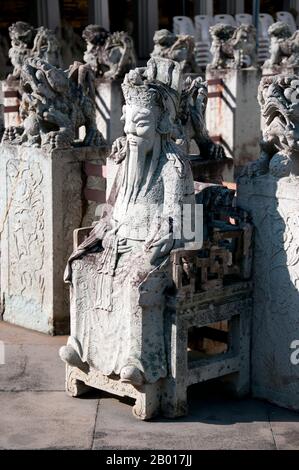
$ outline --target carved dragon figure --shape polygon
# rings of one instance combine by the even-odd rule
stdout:
[[[177,35],[165,29],[161,29],[163,30],[156,31],[154,37],[154,49],[152,53],[151,52],[151,57],[160,57],[170,59],[175,61],[181,63],[181,67],[183,72],[188,73],[194,72],[198,72],[197,67],[195,60],[194,53],[194,48],[195,46],[193,37],[188,35]]]
[[[185,147],[185,151],[189,152],[189,146],[192,140],[195,141],[199,149],[201,158],[204,160],[222,160],[226,158],[225,152],[222,146],[214,143],[211,139],[208,132],[205,121],[205,116],[208,97],[208,90],[206,82],[200,77],[193,79],[190,76],[186,78],[183,88],[180,105],[179,118],[182,125],[182,135],[180,139]]]
[[[21,84],[23,91],[20,113],[24,123],[19,127],[11,127],[6,129],[2,141],[14,144],[22,144],[35,147],[48,146],[52,149],[57,148],[68,148],[74,143],[79,127],[86,125],[86,134],[83,145],[88,146],[92,145],[97,146],[103,144],[103,138],[96,127],[95,119],[93,79],[93,74],[89,66],[75,62],[67,73],[39,59],[31,58],[26,61],[22,69],[21,78]]]
[[[11,47],[9,50],[9,57],[14,68],[12,75],[16,79],[20,77],[22,66],[24,62],[31,54],[31,50],[33,46],[34,36],[34,28],[29,24],[25,22],[19,21],[9,26],[9,35],[11,39]]]
[[[287,76],[277,75],[263,78],[260,84],[258,97],[265,124],[261,146],[261,154],[259,159],[245,168],[245,174],[251,177],[269,173],[278,178],[293,175],[299,175],[299,79],[295,76]]]
[[[31,57],[39,58],[57,67],[61,66],[60,44],[53,31],[43,27],[35,29],[29,23],[19,21],[9,26],[9,33],[11,40],[11,47],[9,51],[9,57],[14,68],[11,78],[18,79],[20,78],[22,67],[27,59]]]
[[[270,26],[268,32],[271,39],[270,46],[270,58],[264,63],[263,68],[290,67],[299,66],[299,31],[297,31],[292,35],[289,25],[283,22],[276,22]]]
[[[256,31],[254,25],[247,25],[243,24],[236,28],[232,26],[224,24],[216,24],[210,28],[212,39],[211,53],[213,58],[211,63],[208,66],[209,69],[242,68],[251,67],[256,65]]]
[[[122,78],[130,70],[136,66],[136,59],[133,41],[131,37],[125,32],[116,32],[112,34],[107,31],[103,28],[97,25],[89,25],[84,30],[82,36],[88,45],[84,57],[84,61],[91,66],[96,76],[113,79]]]

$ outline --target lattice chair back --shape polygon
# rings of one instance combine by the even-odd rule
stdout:
[[[197,15],[194,17],[195,27],[195,37],[198,41],[211,44],[211,38],[210,33],[209,31],[210,27],[214,25],[214,19],[212,16],[208,15]]]
[[[192,19],[186,16],[176,16],[174,17],[173,18],[173,31],[175,34],[184,35],[189,35],[194,36],[195,34],[195,28]]]
[[[274,19],[273,18],[270,14],[264,13],[260,13],[259,16],[259,36],[264,38],[267,39],[269,38],[268,31],[269,27],[274,23]]]
[[[236,26],[236,22],[234,17],[232,15],[226,14],[218,14],[220,15],[215,15],[214,18],[215,24],[221,23],[226,24],[233,26]]]
[[[236,14],[235,16],[236,22],[238,26],[242,24],[244,24],[251,25],[253,22],[252,15],[250,14],[243,13],[241,14]]]
[[[296,23],[294,18],[292,14],[290,12],[284,11],[280,11],[276,13],[276,17],[277,21],[281,21],[288,24],[290,28],[292,33],[294,33],[297,29]]]

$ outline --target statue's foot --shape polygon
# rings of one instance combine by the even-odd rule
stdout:
[[[68,345],[64,346],[62,346],[59,351],[60,358],[69,365],[73,367],[76,367],[86,373],[88,373],[89,369],[89,365],[85,362],[83,362],[78,354],[72,346]]]
[[[120,373],[120,378],[121,382],[125,383],[129,383],[135,386],[139,386],[143,384],[144,383],[144,379],[143,375],[140,370],[136,367],[132,366],[127,366],[123,367]]]

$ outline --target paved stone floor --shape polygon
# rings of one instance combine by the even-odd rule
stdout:
[[[0,322],[0,338],[5,344],[5,365],[0,365],[0,449],[172,449],[176,450],[187,449],[299,449],[299,413],[291,412],[260,401],[249,399],[237,401],[219,394],[214,388],[201,386],[191,387],[189,395],[189,416],[174,421],[161,419],[150,422],[140,422],[133,417],[129,403],[93,390],[82,398],[70,398],[64,392],[64,367],[58,356],[59,346],[66,343],[66,337],[50,337]]]

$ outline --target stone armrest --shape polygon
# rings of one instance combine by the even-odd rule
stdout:
[[[76,251],[79,245],[87,238],[94,227],[92,226],[88,226],[90,227],[85,227],[74,230],[73,235],[73,245],[74,251]]]

